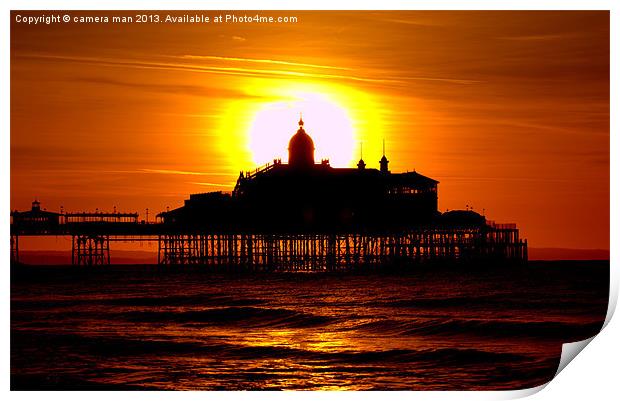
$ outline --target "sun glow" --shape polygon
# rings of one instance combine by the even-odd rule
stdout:
[[[380,110],[369,94],[352,88],[336,85],[308,83],[284,83],[280,81],[271,86],[264,82],[248,87],[248,93],[254,97],[250,100],[242,100],[231,102],[223,119],[221,129],[226,132],[220,144],[221,149],[228,157],[230,167],[240,171],[254,168],[277,159],[288,162],[288,142],[297,129],[301,113],[303,117],[305,130],[313,139],[315,147],[315,162],[319,163],[323,159],[329,159],[332,166],[339,167],[351,167],[355,165],[360,155],[360,144],[363,144],[364,158],[371,161],[378,160],[380,156],[383,132],[380,126]],[[262,97],[264,101],[255,101]]]
[[[351,164],[357,136],[354,130],[351,119],[343,106],[323,94],[318,93],[300,92],[294,94],[294,98],[289,101],[276,102],[266,104],[257,112],[252,124],[249,136],[249,145],[255,164],[262,164],[279,157],[285,162],[288,157],[287,148],[289,139],[297,128],[297,122],[303,113],[304,128],[314,141],[315,149],[315,160],[329,159],[331,164],[337,166],[346,166]]]

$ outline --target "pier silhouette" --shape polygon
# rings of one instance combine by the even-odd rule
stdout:
[[[111,263],[110,241],[156,241],[158,245],[158,263],[162,265],[202,265],[233,269],[303,271],[338,270],[372,266],[421,264],[427,262],[501,262],[519,264],[527,262],[527,241],[519,238],[519,231],[515,224],[496,224],[472,210],[455,210],[442,213],[437,210],[438,182],[417,172],[394,173],[390,171],[384,145],[379,169],[369,168],[361,156],[356,168],[334,168],[326,158],[317,163],[314,159],[314,144],[300,117],[297,132],[290,138],[288,164],[278,159],[252,171],[241,172],[232,193],[213,192],[190,195],[182,207],[157,214],[155,222],[141,221],[137,213],[64,213],[42,211],[40,201],[33,202],[31,211],[11,211],[11,261],[19,262],[19,236],[63,235],[72,237],[72,263],[76,265],[106,265]]]

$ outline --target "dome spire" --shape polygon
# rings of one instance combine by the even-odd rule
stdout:
[[[311,168],[314,164],[314,143],[311,137],[306,132],[303,127],[304,123],[300,112],[299,128],[296,134],[289,140],[289,166],[296,168]]]

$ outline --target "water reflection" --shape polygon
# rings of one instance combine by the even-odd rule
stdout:
[[[12,388],[85,388],[128,389],[132,388],[241,390],[264,389],[362,390],[367,389],[515,389],[546,383],[556,371],[562,343],[589,337],[599,330],[607,309],[608,269],[585,266],[580,269],[541,268],[505,276],[498,273],[453,273],[394,276],[259,275],[250,279],[192,273],[150,274],[140,270],[111,269],[98,275],[66,276],[57,273],[37,282],[14,280],[11,290],[11,360]]]

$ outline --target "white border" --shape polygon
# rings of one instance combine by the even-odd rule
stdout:
[[[120,10],[139,9],[201,9],[292,10],[315,9],[331,10],[344,9],[379,9],[458,10],[474,9],[519,10],[611,10],[611,133],[618,133],[618,81],[615,73],[618,69],[618,2],[599,0],[582,1],[570,0],[523,0],[519,1],[487,0],[446,0],[442,1],[394,0],[345,2],[332,0],[264,1],[237,0],[221,1],[146,1],[124,0],[92,1],[61,0],[57,1],[21,1],[9,0],[2,3],[2,17],[0,39],[2,54],[0,61],[2,82],[0,96],[0,144],[3,188],[9,188],[10,154],[9,140],[10,124],[10,65],[10,10],[81,9],[116,9]],[[381,393],[321,393],[305,392],[294,393],[296,398],[328,398],[353,397],[361,399],[413,397],[425,399],[503,399],[521,397],[545,388],[536,397],[543,400],[592,398],[597,400],[614,399],[618,396],[617,371],[619,354],[620,328],[616,318],[610,322],[618,297],[619,258],[618,236],[620,199],[618,195],[618,138],[611,134],[611,257],[612,261],[610,303],[605,329],[591,343],[583,353],[548,385],[535,389],[512,392],[445,392],[403,393],[399,392]],[[0,314],[5,328],[2,332],[3,356],[1,376],[2,386],[8,392],[10,370],[9,333],[10,321],[9,296],[8,241],[10,190],[0,200],[4,213],[0,213],[0,223],[4,229],[2,239],[7,246],[0,248],[0,260],[6,261],[2,265],[2,280],[4,291],[4,304]],[[28,399],[32,397],[81,398],[85,395],[79,392],[65,393],[38,393],[14,392],[9,395],[16,399]],[[271,400],[289,395],[278,393],[242,393],[230,392],[217,394],[222,398],[246,398]],[[171,394],[163,392],[137,393],[114,392],[114,396],[123,398],[140,397],[168,399]],[[176,397],[202,398],[213,394],[191,392],[172,394]],[[88,398],[103,399],[110,395],[99,392],[88,392]]]

